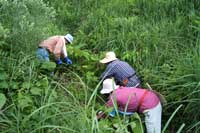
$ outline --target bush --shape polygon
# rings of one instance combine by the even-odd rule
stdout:
[[[25,52],[32,52],[34,48],[36,48],[40,40],[56,31],[57,31],[57,29],[53,22],[54,22],[55,18],[55,11],[54,9],[50,7],[41,0],[16,0],[12,1],[8,0],[2,0],[0,3],[0,8],[1,16],[0,21],[3,26],[4,27],[10,31],[9,36],[6,40],[7,44],[9,44],[10,49],[12,49],[12,52],[18,52],[22,50]]]

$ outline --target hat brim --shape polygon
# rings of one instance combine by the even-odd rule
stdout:
[[[112,92],[114,90],[120,87],[118,86],[120,85],[116,85],[114,89],[103,89],[99,92],[102,94],[108,94]]]
[[[107,90],[103,89],[99,92],[102,94],[108,94],[109,93],[113,91],[111,90]]]
[[[102,64],[108,63],[117,59],[116,57],[114,58],[110,58],[112,59],[105,58],[101,60],[100,59],[100,63],[104,63]]]
[[[72,44],[72,40],[71,42],[68,38],[64,37],[70,44]]]

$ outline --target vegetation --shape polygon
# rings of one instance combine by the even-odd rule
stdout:
[[[162,122],[163,128],[163,132],[200,132],[200,115],[199,111],[200,101],[200,15],[200,1],[196,0],[112,0],[32,0],[0,0],[0,99],[0,131],[6,133],[19,132],[31,133],[58,132],[128,132],[130,126],[137,132],[142,132],[142,125],[143,121],[137,115],[133,117],[130,124],[124,116],[118,116],[114,119],[109,119],[98,121],[95,116],[97,111],[103,108],[102,104],[104,101],[99,92],[102,84],[97,80],[104,68],[98,61],[104,56],[105,51],[109,51],[114,50],[119,58],[128,62],[136,69],[142,80],[144,88],[148,88],[147,83],[154,89],[166,96],[168,103],[163,108],[163,117]],[[49,36],[58,34],[63,35],[67,33],[72,33],[76,39],[72,45],[67,47],[69,56],[72,58],[73,64],[72,66],[63,65],[58,67],[52,62],[42,64],[38,62],[35,56],[35,52],[40,41]],[[54,70],[56,74],[52,77],[48,74]]]

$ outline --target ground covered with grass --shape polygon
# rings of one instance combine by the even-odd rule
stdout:
[[[96,114],[100,109],[106,109],[102,106],[105,100],[99,93],[101,86],[98,78],[105,67],[98,62],[104,55],[106,51],[115,51],[118,58],[126,61],[135,68],[142,81],[142,88],[148,88],[147,83],[154,89],[165,95],[168,102],[163,108],[163,113],[162,126],[163,132],[194,132],[198,133],[200,130],[200,116],[199,112],[200,100],[200,43],[199,39],[200,25],[200,2],[196,0],[109,0],[30,0],[0,0],[0,98],[0,131],[6,133],[21,132],[26,133],[67,132],[120,132],[128,132],[132,129],[136,132],[140,133],[142,128],[144,129],[144,123],[142,114],[140,119],[137,114],[128,122],[129,118],[118,116],[113,119],[109,118],[101,121],[97,121]],[[39,63],[35,56],[37,47],[40,41],[52,35],[64,35],[70,32],[74,37],[73,45],[67,46],[68,53],[73,62],[73,65],[68,65],[56,66],[55,62]],[[55,76],[50,76],[51,71],[55,71]]]

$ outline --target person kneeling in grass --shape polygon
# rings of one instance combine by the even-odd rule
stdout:
[[[55,59],[57,64],[60,65],[62,64],[61,56],[63,56],[65,61],[65,63],[69,64],[70,66],[72,63],[72,62],[70,58],[69,58],[67,54],[66,45],[71,44],[73,41],[73,36],[70,34],[68,34],[64,36],[59,35],[53,36],[52,36],[47,39],[42,41],[39,45],[37,51],[37,58],[42,61],[49,61],[49,55],[50,53],[54,55]]]
[[[101,75],[99,79],[102,80],[102,79],[105,80],[105,79],[113,77],[118,85],[129,87],[135,87],[139,88],[141,86],[141,82],[139,78],[136,73],[135,69],[130,65],[126,62],[118,59],[113,51],[111,51],[106,53],[105,58],[104,58],[99,62],[106,65],[106,69],[105,70]]]
[[[99,92],[102,94],[110,94],[109,99],[105,106],[113,108],[115,103],[119,112],[120,113],[124,112],[125,115],[129,115],[133,113],[134,112],[143,113],[145,117],[145,123],[147,131],[147,133],[160,133],[161,131],[161,121],[162,107],[159,98],[155,93],[150,90],[139,88],[130,89],[130,87],[125,87],[117,86],[113,80],[114,79],[107,79],[103,81],[103,87],[101,91]],[[97,119],[100,119],[103,115],[104,113],[102,112],[97,115]]]

